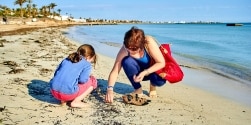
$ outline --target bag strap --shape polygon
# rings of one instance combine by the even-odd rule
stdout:
[[[151,36],[148,37],[150,37],[159,45],[157,46],[161,46],[160,42],[158,42],[158,40]]]
[[[165,48],[160,44],[162,43],[158,42],[158,40],[153,37],[149,35],[147,36],[150,37],[157,43],[157,44],[160,48],[165,50]],[[149,55],[150,55],[149,52],[148,48],[149,50],[149,48],[146,44],[145,46],[146,50]],[[170,45],[173,45],[169,43],[167,43]]]
[[[145,44],[145,49],[149,56],[151,60],[150,61],[151,66],[154,62],[154,60],[150,53],[148,43]],[[161,45],[154,37],[150,36],[147,37],[151,37],[158,45],[159,47]]]
[[[160,48],[161,52],[168,53],[170,56],[171,54],[170,45],[173,45],[169,43],[165,44],[159,44],[161,43],[157,41],[154,37],[150,36],[147,37],[150,37],[156,42],[159,47],[159,50]],[[146,50],[151,59],[152,61],[153,59],[149,51],[149,48],[147,44],[148,44],[148,42],[145,46],[145,50]],[[165,47],[168,45],[168,46],[166,49]]]
[[[162,47],[160,42],[158,42],[158,40],[153,37],[149,35],[148,37],[151,37],[157,44],[157,45],[163,49],[164,49],[163,46]],[[173,44],[167,43],[170,45],[171,45]]]
[[[150,57],[151,58],[152,58],[149,51],[148,43],[147,42],[144,46],[146,51]]]
[[[152,57],[149,51],[149,48],[147,44],[144,45],[146,46],[144,46],[146,51],[152,60]]]

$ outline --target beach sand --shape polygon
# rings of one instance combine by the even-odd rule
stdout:
[[[114,104],[105,104],[103,100],[106,89],[108,75],[115,60],[98,53],[98,64],[93,71],[93,75],[98,79],[98,87],[89,97],[84,100],[89,106],[86,108],[74,108],[59,105],[59,101],[53,98],[49,90],[49,80],[51,79],[56,68],[62,59],[68,56],[68,54],[75,51],[80,44],[65,37],[63,33],[68,28],[54,27],[49,27],[45,28],[41,28],[31,31],[25,31],[4,35],[3,32],[0,38],[1,45],[0,50],[0,79],[1,83],[0,92],[0,124],[18,124],[22,125],[37,124],[78,125],[151,125],[151,124],[158,125],[249,125],[251,122],[251,108],[247,106],[223,97],[194,87],[184,83],[189,82],[197,81],[206,82],[212,82],[210,80],[202,78],[210,78],[219,79],[219,81],[230,80],[225,78],[198,70],[182,67],[185,74],[184,80],[178,83],[172,84],[168,83],[162,87],[157,88],[158,98],[146,98],[151,100],[150,104],[143,106],[139,106],[123,104],[121,96],[125,94],[134,91],[122,70],[114,88],[115,94]],[[149,87],[149,82],[142,82],[144,93],[147,94]],[[0,25],[0,30],[6,32],[1,27],[4,25]],[[11,32],[11,27],[7,29]]]

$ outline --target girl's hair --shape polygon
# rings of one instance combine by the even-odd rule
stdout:
[[[145,43],[146,43],[144,31],[141,29],[136,28],[138,27],[133,26],[130,30],[125,33],[124,40],[124,44],[126,48],[132,47],[135,48],[142,48],[140,49],[144,48]]]
[[[88,57],[93,58],[94,67],[97,61],[97,56],[94,49],[91,45],[87,44],[84,44],[82,45],[78,48],[77,52],[76,52],[69,54],[68,59],[70,59],[72,63],[76,63],[80,61],[83,57],[87,57],[90,56]]]

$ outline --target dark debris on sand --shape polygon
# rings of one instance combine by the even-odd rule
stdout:
[[[105,103],[104,101],[104,97],[106,92],[106,88],[101,79],[97,82],[99,83],[97,88],[92,92],[87,101],[90,102],[94,103],[95,107],[92,108],[95,108],[95,112],[90,116],[95,118],[94,119],[92,122],[93,124],[104,125],[126,125],[130,123],[130,117],[134,117],[132,116],[131,116],[130,112],[128,105],[126,105],[121,101],[117,101],[112,104]],[[124,120],[127,119],[127,121]]]

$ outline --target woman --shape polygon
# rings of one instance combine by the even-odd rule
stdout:
[[[130,30],[125,33],[123,46],[121,48],[117,55],[113,68],[110,73],[108,80],[108,84],[107,91],[105,99],[105,101],[110,103],[113,102],[113,87],[115,84],[118,75],[122,67],[123,67],[124,71],[135,90],[134,93],[139,94],[143,94],[143,91],[140,82],[143,81],[150,80],[150,85],[149,96],[152,97],[156,97],[156,86],[161,86],[165,84],[166,80],[162,78],[155,73],[154,72],[164,67],[165,65],[165,61],[163,56],[159,49],[159,46],[151,36],[145,36],[144,31],[133,26]],[[151,57],[154,61],[154,64],[151,64]]]
[[[86,106],[82,101],[85,97],[93,91],[97,86],[97,81],[95,77],[91,75],[92,64],[93,62],[95,67],[97,57],[94,49],[91,45],[87,44],[83,44],[78,48],[77,52],[72,53],[60,63],[54,74],[54,76],[50,81],[50,86],[52,95],[57,99],[61,101],[61,104],[65,104],[66,102],[70,102],[70,106],[73,107],[86,107]]]

